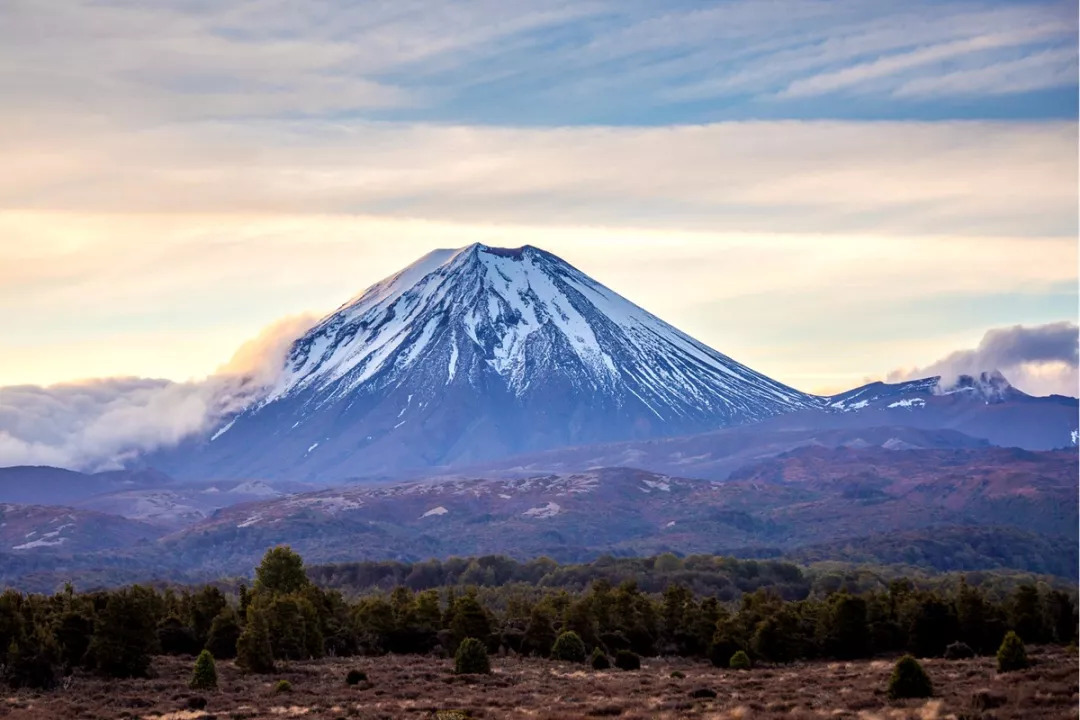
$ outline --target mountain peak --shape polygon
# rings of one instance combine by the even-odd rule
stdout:
[[[501,248],[478,244],[433,252],[369,288],[318,323],[291,347],[281,379],[265,398],[212,441],[213,447],[232,448],[256,425],[274,419],[269,434],[293,447],[285,465],[392,468],[404,462],[416,465],[480,459],[565,445],[704,431],[818,405],[817,399],[763,376],[691,338],[550,253],[532,246]]]

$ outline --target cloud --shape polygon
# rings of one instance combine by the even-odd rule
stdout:
[[[469,0],[453,3],[407,0],[354,3],[330,0],[288,6],[274,0],[133,3],[84,0],[9,0],[0,6],[0,96],[21,115],[120,117],[128,131],[181,121],[232,118],[305,117],[339,118],[347,113],[459,121],[497,114],[508,122],[535,123],[538,111],[558,123],[589,121],[616,111],[625,116],[679,104],[686,99],[721,97],[764,102],[766,107],[791,105],[782,95],[809,96],[857,84],[889,103],[896,83],[865,83],[865,79],[929,79],[952,70],[951,63],[977,60],[981,67],[1051,49],[1075,48],[1076,9],[1058,1],[1003,5],[990,1],[880,3],[857,0],[802,0],[650,3],[637,0]],[[1054,75],[1056,87],[1074,86],[1076,79]],[[818,116],[843,112],[832,104],[817,109]],[[757,116],[763,106],[754,104],[746,116]]]
[[[1035,395],[1059,394],[1073,396],[1080,396],[1080,375],[1078,371],[1078,338],[1080,327],[1074,322],[1065,321],[1035,326],[1016,326],[992,329],[986,333],[976,348],[956,351],[925,367],[908,370],[897,370],[889,374],[890,381],[928,377],[939,375],[947,385],[960,375],[978,375],[983,372],[999,370],[1018,388]]]
[[[0,152],[8,161],[0,186],[0,208],[62,212],[330,214],[360,214],[485,223],[577,223],[739,231],[795,231],[805,233],[875,231],[915,234],[1076,234],[1076,122],[935,122],[749,121],[663,127],[520,128],[350,121],[281,121],[187,124],[129,134],[95,120],[68,118],[58,126],[6,122],[0,115]]]
[[[265,329],[259,336],[243,344],[234,357],[215,374],[203,380],[187,382],[137,378],[108,378],[42,387],[32,385],[0,387],[0,466],[25,465],[47,465],[90,471],[118,468],[141,453],[174,446],[188,436],[205,433],[258,398],[278,377],[291,342],[313,325],[314,317],[299,316],[286,318]]]

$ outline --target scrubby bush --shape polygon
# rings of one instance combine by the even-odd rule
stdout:
[[[739,670],[747,670],[751,669],[751,660],[745,651],[739,650],[730,657],[728,665],[730,669]]]
[[[486,647],[481,641],[474,638],[465,638],[459,645],[455,657],[455,666],[454,673],[459,674],[491,674],[490,663]]]
[[[598,647],[594,649],[589,661],[591,666],[595,670],[605,670],[611,667],[610,661],[607,655]]]
[[[346,680],[347,685],[354,686],[359,684],[368,680],[366,673],[357,669],[352,669],[347,673]]]
[[[1009,631],[1005,636],[997,652],[997,669],[999,673],[1011,672],[1027,668],[1029,664],[1024,644],[1020,637],[1013,631]]]
[[[282,679],[277,682],[274,689],[274,692],[279,694],[292,692],[292,687],[291,683],[287,680]]]
[[[906,655],[898,661],[889,680],[888,689],[889,699],[920,698],[930,697],[933,692],[932,682],[918,661],[912,655]]]
[[[974,650],[964,642],[955,642],[948,645],[945,650],[944,658],[951,660],[966,659],[973,658],[975,654]]]
[[[208,650],[203,650],[199,655],[194,665],[193,674],[188,686],[194,690],[204,690],[215,689],[218,685],[215,661],[213,656]]]
[[[634,652],[627,650],[620,650],[616,652],[614,664],[618,668],[625,671],[630,671],[639,670],[641,665],[639,656]]]
[[[670,676],[673,679],[685,679],[686,675],[681,671],[676,670],[671,673]]]
[[[553,659],[574,663],[584,662],[586,658],[586,649],[584,643],[581,638],[576,632],[569,631],[560,634],[551,649],[551,655]]]

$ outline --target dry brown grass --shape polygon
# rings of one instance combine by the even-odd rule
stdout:
[[[892,662],[808,663],[736,673],[685,660],[645,660],[641,672],[595,671],[540,660],[513,658],[493,658],[494,675],[469,679],[452,675],[450,660],[416,657],[332,659],[293,664],[274,676],[245,676],[230,662],[218,662],[220,690],[201,694],[187,689],[193,659],[161,657],[154,661],[155,679],[110,682],[81,674],[72,678],[67,688],[48,693],[15,693],[0,701],[0,717],[16,720],[91,719],[165,720],[358,719],[428,718],[438,720],[525,718],[540,720],[619,718],[626,720],[693,718],[724,720],[835,718],[857,720],[994,720],[1078,717],[1077,658],[1056,647],[1032,650],[1035,666],[1027,671],[998,676],[992,658],[956,661],[930,660],[924,664],[935,684],[936,697],[931,700],[890,703],[884,693]],[[367,672],[371,683],[350,687],[345,682],[346,672],[354,667]],[[294,691],[275,695],[274,686],[278,679],[289,679]],[[695,699],[690,695],[704,687],[715,691],[718,697]],[[994,697],[995,708],[976,707],[974,697]],[[670,678],[673,670],[683,671],[685,679]]]

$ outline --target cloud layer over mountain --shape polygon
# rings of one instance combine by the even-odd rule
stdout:
[[[940,375],[946,385],[960,375],[977,375],[983,371],[999,370],[1018,388],[1035,395],[1061,394],[1075,397],[1080,395],[1080,375],[1078,371],[1078,337],[1080,329],[1075,323],[1064,321],[1036,326],[1019,325],[988,330],[976,348],[956,351],[927,366],[908,370],[898,370],[890,373],[889,380],[894,381]]]

